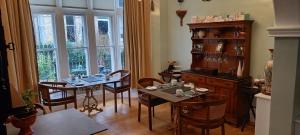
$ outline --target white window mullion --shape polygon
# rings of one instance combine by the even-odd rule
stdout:
[[[119,62],[118,62],[119,60],[117,47],[118,43],[118,30],[117,17],[116,12],[112,17],[112,26],[113,24],[112,29],[114,30],[112,30],[113,32],[112,37],[113,35],[112,39],[113,37],[113,45],[114,55],[113,53],[114,59],[113,58],[114,67],[113,65],[115,71],[116,70],[120,69],[119,66]]]
[[[59,71],[59,80],[63,80],[61,79],[69,77],[69,71],[68,58],[68,54],[66,46],[65,34],[64,29],[64,22],[63,13],[61,9],[62,8],[57,8],[56,11],[56,21],[55,19],[56,25],[57,40],[58,46],[57,45],[58,51],[59,60],[58,58],[59,63],[58,65],[60,70]]]
[[[96,74],[98,73],[97,56],[97,50],[96,43],[95,32],[94,15],[95,14],[91,11],[88,11],[86,15],[87,19],[87,28],[88,38],[87,38],[89,41],[89,57],[90,73],[92,74]]]

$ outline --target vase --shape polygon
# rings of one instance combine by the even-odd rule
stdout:
[[[236,76],[239,78],[243,77],[243,70],[244,70],[243,66],[243,62],[240,60],[238,64],[237,72]]]
[[[183,9],[180,9],[176,10],[177,17],[178,16],[180,19],[180,26],[183,26],[183,19],[187,12],[187,10]]]
[[[272,75],[273,59],[273,49],[269,49],[270,53],[270,57],[266,64],[264,69],[265,81],[265,86],[264,93],[268,95],[272,94],[271,93],[271,89]]]
[[[202,30],[198,31],[198,38],[204,38],[205,36],[205,31],[200,31]]]

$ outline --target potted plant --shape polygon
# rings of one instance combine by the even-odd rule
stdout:
[[[19,135],[31,135],[33,132],[31,128],[31,127],[34,123],[36,120],[37,112],[36,107],[33,100],[34,100],[35,96],[36,95],[34,91],[30,90],[25,90],[22,94],[22,98],[24,102],[25,106],[17,109],[16,113],[8,118],[8,121],[12,123],[12,125],[16,127],[16,128],[20,128],[20,130]]]

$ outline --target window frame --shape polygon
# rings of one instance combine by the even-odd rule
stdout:
[[[64,37],[65,43],[64,47],[66,48],[66,52],[62,52],[67,54],[67,62],[69,63],[69,59],[68,49],[86,49],[87,52],[86,57],[86,69],[87,75],[89,75],[91,74],[90,67],[91,66],[90,61],[90,56],[91,58],[89,51],[89,45],[90,47],[88,40],[90,39],[88,39],[87,16],[86,18],[85,14],[72,11],[72,10],[69,9],[63,12],[63,25],[64,29],[63,31],[65,36]],[[83,34],[83,42],[84,46],[80,47],[67,47],[67,39],[65,33],[66,35],[65,16],[81,16],[83,20],[82,19],[83,25],[83,29],[84,27]],[[68,63],[68,73],[71,74],[70,67],[70,66]]]
[[[34,26],[34,17],[40,15],[51,15],[52,20],[53,32],[53,38],[54,48],[50,48],[38,50],[36,47],[36,57],[38,54],[38,52],[43,51],[54,51],[56,54],[56,79],[59,80],[61,78],[60,73],[60,61],[59,56],[58,56],[60,51],[59,50],[57,38],[56,23],[55,24],[56,20],[56,14],[52,11],[54,10],[49,10],[51,8],[47,9],[41,10],[34,9],[34,12],[32,14],[32,21]],[[35,34],[35,30],[34,28],[34,32]],[[35,47],[37,44],[36,42]],[[35,38],[35,35],[34,36]]]
[[[121,53],[119,53],[121,49],[126,44],[120,45],[119,37],[120,33],[118,23],[118,16],[121,15],[123,16],[123,7],[119,7],[119,0],[114,0],[115,6],[113,10],[98,9],[94,8],[92,0],[86,0],[87,2],[88,8],[63,7],[62,0],[56,0],[56,6],[42,5],[36,5],[32,4],[30,5],[32,14],[52,14],[53,16],[54,37],[56,46],[57,64],[56,63],[58,81],[68,78],[70,73],[69,68],[67,49],[66,43],[66,39],[64,27],[64,15],[79,15],[84,17],[84,37],[84,41],[88,52],[87,57],[87,75],[94,74],[98,74],[97,65],[97,50],[94,48],[97,48],[96,42],[95,31],[95,26],[94,21],[95,17],[100,16],[107,16],[111,17],[112,21],[112,45],[109,47],[113,47],[113,61],[114,65],[112,65],[113,71],[117,70],[122,68],[121,57]]]

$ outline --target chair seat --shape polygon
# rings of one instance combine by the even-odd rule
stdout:
[[[65,98],[62,98],[62,92],[54,92],[56,93],[51,93],[50,96],[51,102],[62,102],[68,100],[74,100],[75,96],[73,95],[69,95]],[[43,99],[47,102],[50,102],[46,99]]]
[[[148,95],[149,94],[140,94],[139,97],[139,101],[141,104],[148,105],[150,104],[150,106],[154,106],[162,104],[167,102],[169,101],[164,100],[164,99],[153,96],[152,95],[149,102]]]
[[[117,89],[130,88],[130,85],[125,83],[124,85],[124,82],[122,86],[120,82],[118,82],[117,81],[116,86],[115,88],[114,83],[108,83],[103,85],[103,87],[105,87],[109,89]]]

